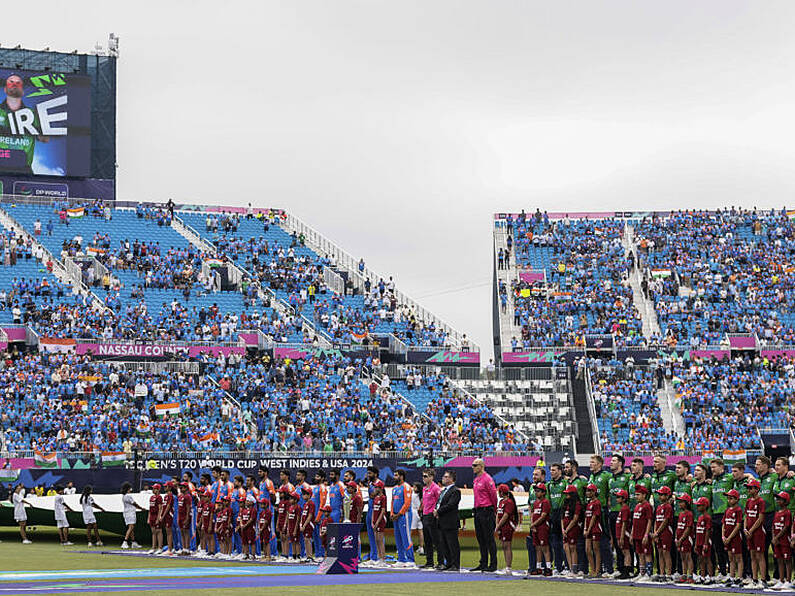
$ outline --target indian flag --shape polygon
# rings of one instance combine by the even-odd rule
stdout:
[[[212,442],[218,439],[218,434],[216,433],[212,432],[200,437],[196,437],[196,441],[204,448],[208,448],[211,446]]]
[[[121,452],[115,452],[103,451],[101,454],[101,462],[104,467],[113,466],[117,466],[124,465],[126,459],[126,455],[123,451]]]
[[[793,219],[795,219],[795,210],[788,210],[787,213],[788,218]]]
[[[170,414],[179,414],[180,410],[180,404],[177,402],[170,402],[172,403],[160,404],[156,404],[155,409],[157,416],[164,416]]]
[[[45,467],[50,468],[57,467],[58,463],[56,453],[45,453],[34,449],[34,457],[35,465],[39,467]]]
[[[18,479],[19,475],[19,469],[3,468],[0,471],[0,482],[14,482]]]
[[[219,259],[214,258],[210,258],[205,261],[209,267],[218,267],[223,265],[223,261]]]
[[[652,277],[657,278],[667,278],[671,276],[671,269],[651,269],[651,273]]]
[[[148,422],[141,421],[136,427],[136,431],[138,435],[146,437],[150,436],[150,426]]]
[[[79,218],[84,216],[84,211],[85,211],[83,207],[75,207],[77,208],[73,208],[67,209],[67,213],[70,218]]]
[[[365,331],[364,333],[358,334],[360,333],[351,332],[351,336],[352,340],[356,343],[361,343],[368,337],[368,333]]]

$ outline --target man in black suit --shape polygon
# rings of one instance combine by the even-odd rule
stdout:
[[[461,496],[460,490],[455,486],[456,475],[454,470],[446,470],[442,478],[443,487],[434,514],[438,521],[438,529],[440,537],[439,554],[439,564],[436,569],[446,571],[458,571],[460,567],[460,547],[458,538],[459,522],[459,507]]]

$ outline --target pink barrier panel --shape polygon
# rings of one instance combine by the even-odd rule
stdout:
[[[162,357],[168,354],[187,354],[190,358],[204,353],[216,356],[221,353],[227,356],[232,353],[245,354],[245,346],[210,346],[200,345],[188,346],[172,344],[141,344],[107,343],[100,344],[92,343],[76,343],[75,352],[80,355],[90,352],[97,356],[129,356],[152,357]]]
[[[520,272],[519,274],[520,280],[527,283],[531,283],[539,281],[544,281],[545,275],[543,271],[532,271],[528,272]]]
[[[790,358],[795,357],[795,350],[791,349],[786,349],[784,350],[763,350],[759,353],[763,357],[771,358],[780,357],[786,357]]]
[[[547,214],[550,219],[564,219],[567,215],[570,219],[587,218],[596,218],[598,219],[615,217],[618,213],[614,212],[548,212]],[[498,220],[507,219],[508,214],[512,216],[514,220],[518,219],[520,213],[513,213],[509,214],[505,213],[498,213],[494,215],[494,219]],[[532,218],[535,212],[526,212],[526,216],[528,220]]]
[[[274,358],[289,358],[293,360],[297,360],[306,358],[310,353],[308,350],[296,349],[292,348],[274,347]]]
[[[26,337],[26,327],[11,327],[9,328],[3,328],[8,337],[9,341],[24,341]]]
[[[443,351],[438,351],[423,361],[427,363],[450,364],[480,364],[480,352],[465,352]],[[419,353],[421,358],[430,352]],[[415,362],[415,358],[410,358],[409,362]],[[413,356],[414,352],[409,353]]]
[[[483,459],[486,466],[505,467],[517,466],[518,467],[535,466],[540,459],[538,456],[484,456]],[[473,456],[458,456],[446,462],[443,466],[458,467],[469,467],[476,458]]]
[[[728,359],[730,358],[730,354],[729,350],[690,350],[689,353],[690,359],[699,358],[706,359],[714,357],[719,360]]]
[[[258,347],[259,343],[259,339],[257,333],[239,333],[238,338],[246,343],[247,347],[248,346]]]
[[[752,349],[756,347],[756,339],[752,336],[738,336],[736,337],[730,337],[729,340],[731,348],[736,349]]]
[[[555,355],[564,354],[569,350],[562,349],[560,350],[535,350],[519,352],[502,352],[502,362],[507,363],[553,363]]]

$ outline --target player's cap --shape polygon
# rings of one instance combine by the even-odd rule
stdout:
[[[709,507],[710,503],[709,499],[705,497],[701,497],[696,500],[696,505],[699,506]]]
[[[510,491],[509,487],[505,484],[500,484],[497,488],[498,492],[502,492],[506,493],[510,492]]]
[[[746,486],[749,488],[753,487],[758,488],[762,487],[759,481],[755,479],[752,479],[747,482]]]
[[[290,498],[297,499],[301,498],[300,497],[300,495],[295,491],[289,493]]]
[[[586,487],[586,491],[591,491],[598,492],[598,487],[594,484],[588,484]]]
[[[778,498],[782,499],[785,503],[789,503],[790,499],[790,495],[785,491],[780,491],[776,496],[776,498]]]
[[[321,507],[321,511],[326,512],[331,512],[332,510],[332,508],[328,505],[324,505],[326,506]]]
[[[384,484],[382,480],[378,479],[371,484],[376,488],[381,488],[383,489],[385,485]]]
[[[304,493],[311,494],[312,492],[312,487],[310,486],[303,486],[302,488],[302,492]]]
[[[347,488],[353,488],[358,490],[359,487],[358,486],[355,481],[351,481],[346,484]]]
[[[669,486],[661,486],[660,488],[656,490],[656,493],[663,495],[671,495],[672,492]]]
[[[616,497],[621,497],[625,499],[629,498],[628,497],[628,493],[625,489],[620,489],[615,492]]]
[[[545,483],[541,482],[539,482],[534,486],[534,490],[539,491],[546,492],[546,487]]]
[[[189,488],[189,484],[186,482],[182,482],[178,485],[182,488]]]
[[[577,488],[573,485],[569,485],[563,490],[564,494],[577,494],[578,492]]]
[[[689,494],[685,493],[684,494],[677,496],[676,499],[687,503],[692,503],[692,498]]]
[[[167,480],[169,481],[166,481],[164,486],[167,488],[170,488],[174,486],[174,484],[171,480]]]
[[[648,489],[645,485],[638,484],[635,488],[635,492],[637,493],[648,494]]]
[[[734,489],[730,489],[726,494],[727,497],[731,497],[739,499],[740,495],[738,491]]]
[[[154,489],[162,489],[162,487],[159,483],[155,483],[152,487]]]

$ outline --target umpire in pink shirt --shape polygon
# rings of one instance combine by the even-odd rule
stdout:
[[[430,469],[425,469],[422,474],[422,480],[423,484],[421,505],[422,511],[422,522],[425,554],[426,556],[426,562],[424,568],[434,568],[434,555],[435,549],[438,551],[440,544],[440,537],[437,518],[433,514],[440,496],[441,490],[434,478],[434,470]],[[439,566],[444,564],[439,555]]]
[[[474,494],[474,520],[476,536],[480,550],[480,560],[478,566],[470,570],[476,572],[482,571],[493,572],[497,570],[497,551],[495,539],[497,496],[497,492],[494,480],[486,471],[483,459],[478,458],[473,461],[472,465],[474,476],[473,490]]]

